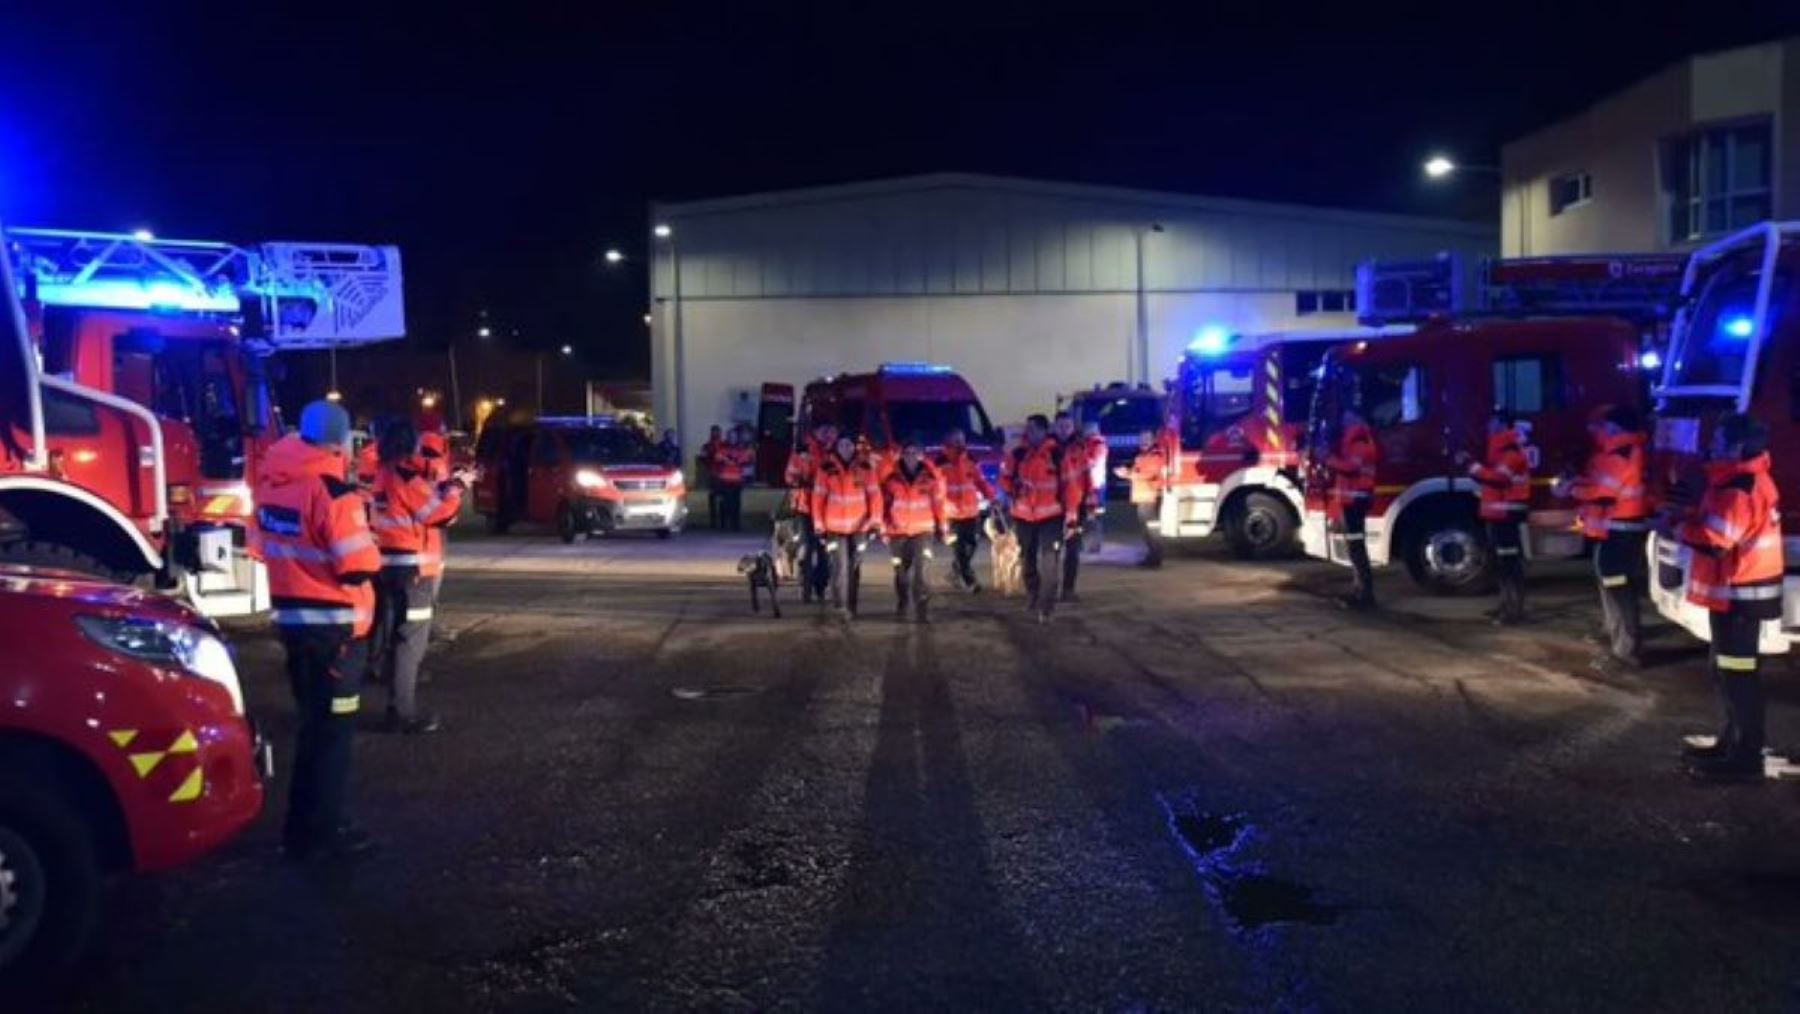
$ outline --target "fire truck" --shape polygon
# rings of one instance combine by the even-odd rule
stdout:
[[[1223,533],[1236,553],[1245,558],[1269,558],[1293,551],[1303,509],[1300,454],[1321,361],[1327,351],[1346,342],[1374,340],[1413,332],[1408,324],[1329,331],[1296,331],[1253,336],[1233,336],[1221,328],[1204,328],[1189,345],[1180,362],[1170,402],[1169,421],[1177,430],[1178,448],[1170,463],[1170,493],[1162,501],[1161,522],[1165,539],[1197,539]]]
[[[266,575],[244,548],[258,456],[282,431],[269,387],[269,359],[274,352],[355,346],[404,334],[400,262],[397,248],[336,244],[266,243],[252,249],[221,243],[45,229],[10,229],[1,233],[22,302],[30,349],[0,361],[0,432],[10,437],[0,449],[0,561],[42,564],[184,590],[202,612],[215,616],[249,614],[267,608]]]
[[[931,450],[940,447],[943,436],[951,429],[962,429],[968,440],[969,451],[990,481],[997,479],[1003,438],[986,413],[972,386],[948,365],[908,362],[883,364],[872,373],[830,375],[809,383],[804,390],[796,434],[810,434],[813,427],[826,422],[836,425],[841,433],[865,440],[879,461],[886,462],[897,456],[899,442],[912,438],[922,439]]]
[[[1409,317],[1420,320],[1412,336],[1343,346],[1328,353],[1310,417],[1302,541],[1308,555],[1348,564],[1345,542],[1327,527],[1326,498],[1332,479],[1321,463],[1344,410],[1353,409],[1369,423],[1380,449],[1375,488],[1367,522],[1367,547],[1374,566],[1403,562],[1416,583],[1438,593],[1460,593],[1486,587],[1492,564],[1477,513],[1477,486],[1455,459],[1460,451],[1479,461],[1485,452],[1485,422],[1496,406],[1517,414],[1528,431],[1534,475],[1525,546],[1528,558],[1570,557],[1584,551],[1572,503],[1552,497],[1551,487],[1557,474],[1581,468],[1589,452],[1587,416],[1599,404],[1645,405],[1650,368],[1660,364],[1663,329],[1677,302],[1681,260],[1678,256],[1591,256],[1491,262],[1471,288],[1456,261],[1364,266],[1357,280],[1364,321],[1380,325]]]
[[[1763,626],[1762,651],[1782,654],[1800,627],[1800,288],[1793,283],[1800,266],[1800,222],[1768,222],[1745,230],[1695,252],[1688,261],[1682,284],[1683,307],[1675,322],[1656,397],[1657,417],[1653,437],[1650,486],[1677,502],[1694,502],[1703,486],[1699,469],[1719,417],[1732,411],[1748,413],[1770,426],[1773,475],[1783,502],[1782,529],[1787,570],[1783,590],[1783,618]],[[1691,552],[1674,540],[1653,533],[1648,550],[1652,566],[1651,594],[1658,611],[1703,640],[1710,638],[1706,611],[1685,601]]]
[[[1124,488],[1128,483],[1112,473],[1112,469],[1122,466],[1129,467],[1135,458],[1143,431],[1160,432],[1164,425],[1166,397],[1146,384],[1134,385],[1116,381],[1103,386],[1096,383],[1092,389],[1058,397],[1058,406],[1071,412],[1080,428],[1094,423],[1107,444],[1107,488],[1110,493]]]

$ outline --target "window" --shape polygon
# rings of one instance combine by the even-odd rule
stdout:
[[[1422,370],[1416,366],[1368,366],[1360,371],[1356,390],[1357,408],[1366,421],[1373,427],[1379,429],[1423,419],[1424,390]]]
[[[1291,342],[1280,351],[1283,383],[1282,412],[1284,421],[1290,423],[1303,423],[1308,420],[1326,352],[1331,346],[1331,342]]]
[[[1562,380],[1559,357],[1551,356],[1503,358],[1494,362],[1492,368],[1494,402],[1497,407],[1522,415],[1528,415],[1563,406]]]
[[[1191,388],[1186,392],[1188,409],[1182,413],[1182,443],[1185,448],[1198,450],[1212,433],[1225,426],[1235,423],[1251,410],[1254,392],[1255,371],[1249,367],[1220,366],[1195,371]]]
[[[1295,312],[1298,317],[1319,313],[1348,313],[1356,310],[1354,289],[1328,289],[1326,290],[1296,290]]]
[[[1756,121],[1710,128],[1665,142],[1663,188],[1669,203],[1669,232],[1671,241],[1686,241],[1749,226],[1772,216],[1772,122],[1765,118]]]
[[[1316,290],[1301,290],[1296,293],[1296,315],[1308,315],[1318,312],[1319,294]]]
[[[100,431],[99,417],[94,403],[59,390],[42,388],[41,392],[46,434],[52,436],[96,436]]]
[[[561,435],[572,462],[579,465],[640,464],[654,463],[660,459],[654,448],[638,430],[621,426],[608,426],[584,429],[570,428],[562,430]],[[554,462],[554,449],[551,441],[545,441],[543,446],[551,447],[552,465]]]
[[[1550,215],[1554,217],[1570,209],[1586,204],[1592,198],[1592,185],[1590,175],[1584,171],[1554,177],[1548,181]]]
[[[897,439],[903,441],[916,438],[935,445],[950,429],[961,429],[971,441],[978,443],[994,442],[991,425],[980,404],[969,401],[896,401],[887,403],[888,421]],[[872,422],[872,428],[879,432],[879,425]]]

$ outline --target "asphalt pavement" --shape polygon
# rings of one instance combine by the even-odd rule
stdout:
[[[1676,761],[1679,735],[1715,724],[1702,651],[1673,628],[1654,631],[1654,667],[1621,678],[1591,674],[1582,640],[1598,609],[1579,565],[1537,567],[1527,627],[1497,630],[1479,617],[1491,601],[1422,597],[1396,572],[1380,577],[1381,614],[1347,614],[1332,604],[1345,574],[1314,562],[1239,563],[1214,546],[1182,551],[1159,572],[1138,569],[1126,529],[1083,568],[1082,600],[1040,627],[1016,600],[938,589],[929,628],[896,622],[886,553],[869,555],[863,618],[850,627],[785,594],[783,619],[754,614],[735,565],[763,536],[624,537],[565,545],[543,531],[494,537],[458,530],[423,695],[445,728],[425,738],[379,734],[380,690],[366,693],[352,813],[384,846],[351,868],[298,870],[277,858],[281,789],[245,837],[191,870],[118,884],[108,895],[107,923],[68,1005],[86,1011],[810,1009],[1800,1010],[1800,781],[1725,788],[1692,785]],[[252,627],[237,634],[251,708],[273,732],[284,777],[294,725],[274,639]],[[1793,672],[1775,663],[1775,740],[1800,738]]]

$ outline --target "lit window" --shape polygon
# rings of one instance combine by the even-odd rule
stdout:
[[[1756,121],[1706,129],[1664,142],[1663,190],[1669,203],[1669,231],[1672,242],[1690,240],[1746,227],[1770,218],[1773,210],[1772,125],[1768,117]]]

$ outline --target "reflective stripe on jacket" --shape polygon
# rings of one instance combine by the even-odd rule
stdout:
[[[858,461],[847,464],[834,454],[822,462],[818,468],[811,497],[814,523],[822,533],[829,535],[848,535],[857,534],[880,522],[882,511],[881,495],[870,466]]]
[[[1367,504],[1372,497],[1375,486],[1375,475],[1378,462],[1378,450],[1371,429],[1365,424],[1358,424],[1348,428],[1339,440],[1337,451],[1326,458],[1325,465],[1332,474],[1332,483],[1328,500],[1328,512],[1331,520],[1342,521],[1344,507],[1353,502]]]
[[[1167,460],[1161,446],[1153,445],[1139,450],[1131,466],[1130,479],[1131,486],[1130,499],[1133,504],[1155,504],[1167,489]]]
[[[741,485],[747,481],[753,466],[753,453],[749,448],[742,445],[725,445],[716,452],[714,471],[715,477],[719,483],[729,486]]]
[[[1588,538],[1604,540],[1609,531],[1640,531],[1645,529],[1644,519],[1648,511],[1644,481],[1644,437],[1637,433],[1626,433],[1604,439],[1590,458],[1585,472],[1570,485],[1570,495],[1577,503],[1577,519],[1583,533]]]
[[[404,463],[398,466],[383,466],[378,474],[374,492],[371,525],[387,566],[417,566],[422,576],[433,577],[442,571],[442,539],[440,529],[452,521],[460,511],[462,492],[461,484],[446,481],[434,483],[427,477],[427,473]]]
[[[1695,512],[1679,527],[1679,539],[1693,549],[1687,595],[1687,600],[1715,612],[1725,612],[1736,603],[1760,603],[1759,612],[1767,612],[1770,617],[1779,615],[1784,564],[1778,494],[1769,474],[1770,458],[1766,452],[1748,461],[1713,462],[1707,465],[1708,488]]]
[[[942,532],[945,520],[943,484],[939,473],[929,461],[921,461],[918,470],[909,476],[903,462],[888,475],[883,484],[885,507],[884,526],[887,533],[901,537],[927,535]]]
[[[1481,519],[1489,521],[1523,521],[1526,515],[1530,497],[1530,464],[1524,445],[1516,428],[1507,428],[1489,436],[1484,461],[1470,465],[1469,473],[1478,484]]]
[[[1011,499],[1011,516],[1022,521],[1035,523],[1061,517],[1072,520],[1076,517],[1080,501],[1078,497],[1069,497],[1065,481],[1066,471],[1059,446],[1054,440],[1046,438],[1035,448],[1022,445],[1013,449],[1006,457],[1000,481],[1001,487]]]
[[[255,492],[256,512],[249,533],[251,553],[265,562],[277,625],[350,625],[356,638],[367,634],[373,618],[374,592],[370,579],[381,569],[381,556],[368,524],[366,499],[345,478],[345,460],[339,452],[307,444],[294,434],[275,443],[264,456]]]
[[[966,451],[945,450],[938,455],[934,462],[944,485],[945,507],[948,518],[952,520],[966,520],[978,517],[982,500],[994,500],[996,492],[981,471],[979,465]]]

